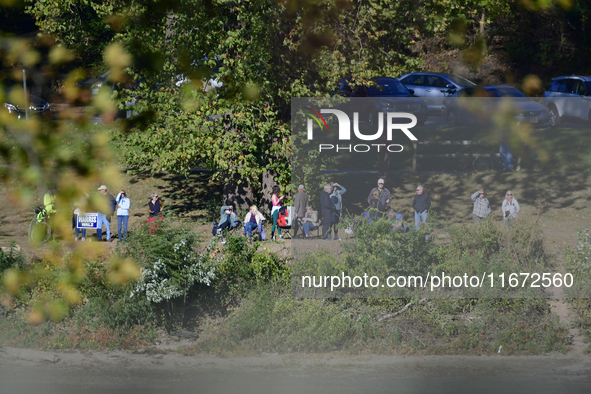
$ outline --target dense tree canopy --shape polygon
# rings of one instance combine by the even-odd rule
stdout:
[[[129,66],[139,85],[116,94],[121,106],[133,101],[135,112],[139,114],[118,137],[126,144],[128,165],[150,166],[155,169],[182,172],[204,163],[230,184],[228,198],[234,198],[231,192],[241,183],[247,195],[250,188],[266,194],[273,183],[288,184],[290,177],[290,97],[328,96],[340,78],[351,76],[360,84],[377,75],[397,76],[404,72],[421,68],[422,60],[415,46],[429,39],[442,39],[449,45],[463,48],[465,61],[475,66],[486,53],[487,44],[496,36],[511,37],[506,47],[519,60],[519,47],[531,38],[519,34],[521,26],[545,19],[561,20],[561,24],[545,27],[535,54],[550,57],[549,49],[565,50],[561,44],[548,46],[544,41],[561,31],[576,42],[586,42],[589,33],[568,31],[569,26],[584,26],[590,12],[584,2],[537,0],[426,0],[418,1],[282,0],[233,1],[223,0],[132,1],[126,0],[96,1],[55,0],[47,2],[29,0],[28,12],[34,15],[41,30],[56,37],[58,42],[74,50],[90,64],[100,63],[103,50],[113,42],[121,46],[111,53],[111,60],[122,56],[123,51],[131,55]],[[223,84],[219,89],[206,91],[202,84],[213,78]],[[192,81],[179,86],[176,82],[186,77]],[[212,121],[213,115],[224,115],[222,120]]]

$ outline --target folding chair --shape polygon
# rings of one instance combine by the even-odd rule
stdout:
[[[292,227],[292,211],[293,207],[289,206],[288,207],[284,207],[280,208],[280,219],[278,219],[277,224],[279,228],[280,228],[283,232],[284,230],[283,239],[292,239],[292,234],[291,236],[290,231]],[[287,214],[286,216],[282,216],[281,214],[281,210],[285,208]]]

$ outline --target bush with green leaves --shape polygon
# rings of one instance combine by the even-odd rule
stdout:
[[[0,250],[0,277],[3,272],[9,269],[14,268],[23,268],[25,260],[24,256],[20,250],[15,250],[16,244],[13,242],[10,249],[8,251]]]
[[[355,235],[355,241],[351,243],[346,243],[342,246],[346,253],[345,260],[352,274],[370,272],[377,275],[384,274],[393,274],[398,275],[427,273],[428,269],[436,260],[435,245],[427,232],[422,229],[418,231],[409,231],[405,232],[394,229],[391,221],[383,218],[375,222],[359,221],[352,227]]]
[[[86,325],[92,328],[107,326],[114,329],[121,328],[130,328],[136,325],[147,326],[152,326],[156,325],[158,318],[154,305],[145,297],[130,297],[130,291],[136,285],[132,283],[125,285],[114,284],[109,280],[107,267],[102,262],[85,262],[85,268],[87,273],[80,286],[80,292],[86,298],[82,306],[74,311],[74,316],[79,326]]]
[[[164,301],[170,301],[182,296],[186,296],[191,287],[198,283],[210,285],[215,276],[215,263],[210,252],[213,246],[211,242],[203,252],[196,252],[197,234],[181,226],[175,226],[173,222],[165,220],[158,223],[158,227],[150,230],[151,224],[141,226],[135,229],[128,238],[128,242],[124,243],[120,251],[125,256],[133,257],[141,265],[141,278],[131,292],[130,297],[139,296],[145,297],[148,301],[157,304]]]
[[[578,229],[578,241],[576,247],[573,249],[567,249],[565,253],[565,264],[566,272],[571,273],[576,280],[574,288],[570,289],[571,296],[576,296],[580,291],[591,289],[591,235],[588,229]],[[587,291],[586,296],[590,295]]]
[[[545,250],[541,231],[535,222],[524,220],[516,221],[510,230],[489,219],[475,224],[467,224],[457,227],[451,227],[447,230],[449,235],[445,242],[446,246],[437,248],[439,264],[435,267],[435,271],[458,275],[466,273],[470,275],[485,272],[504,272],[508,274],[514,272],[539,272],[552,266],[551,259]]]
[[[284,284],[289,283],[291,273],[291,269],[275,254],[257,251],[259,244],[250,242],[246,237],[231,236],[228,237],[223,257],[217,271],[218,279],[215,286],[217,291],[222,292],[226,291],[243,293],[256,284],[270,282],[278,282]]]

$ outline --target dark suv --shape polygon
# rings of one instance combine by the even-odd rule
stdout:
[[[591,122],[591,77],[577,76],[565,76],[553,78],[547,87],[544,93],[544,105],[549,109],[551,116],[551,124],[554,126],[560,123],[561,120],[576,119]]]

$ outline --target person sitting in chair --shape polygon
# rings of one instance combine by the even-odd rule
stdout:
[[[306,238],[309,238],[309,232],[313,229],[319,226],[318,212],[313,210],[311,206],[306,206],[306,213],[304,217],[300,219],[303,224],[304,233]]]
[[[232,205],[228,206],[222,206],[220,210],[221,217],[217,227],[218,233],[230,228],[236,227],[237,223],[235,223],[239,221],[237,214],[233,210],[233,206]]]
[[[252,238],[252,230],[258,227],[261,222],[265,220],[264,216],[260,213],[255,205],[252,205],[244,220],[244,227],[243,234],[245,237],[248,231],[249,238]]]

